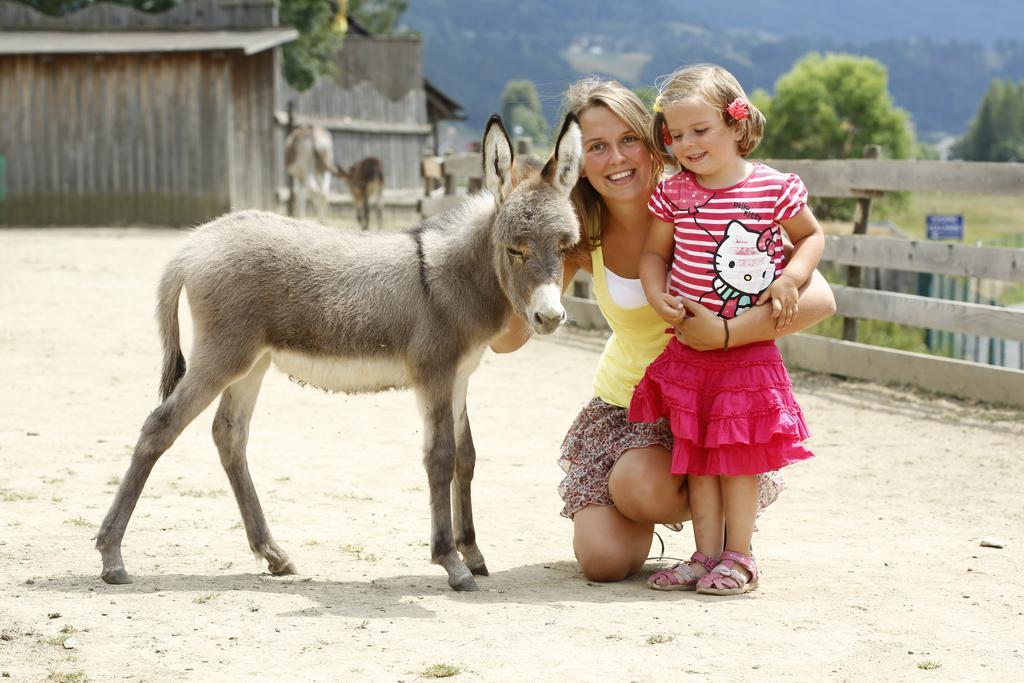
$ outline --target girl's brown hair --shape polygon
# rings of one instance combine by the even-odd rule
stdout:
[[[578,116],[589,108],[600,106],[605,107],[617,116],[640,138],[651,153],[652,163],[652,183],[657,182],[664,170],[664,162],[660,146],[651,135],[651,115],[644,104],[637,95],[617,81],[588,77],[570,84],[564,96],[563,113],[572,112]],[[603,225],[605,205],[600,195],[585,177],[580,177],[570,195],[583,228],[583,238],[576,249],[582,253],[588,252],[599,246]]]
[[[765,117],[750,101],[742,87],[732,74],[720,66],[709,64],[699,64],[678,69],[669,76],[658,79],[657,87],[660,93],[655,107],[659,110],[667,105],[684,101],[697,100],[704,103],[720,112],[727,126],[740,128],[741,136],[737,143],[739,155],[746,157],[755,149],[763,137],[765,125]],[[746,119],[736,120],[726,110],[737,98],[745,102],[749,115]],[[661,142],[665,123],[664,115],[659,111],[653,120],[651,137]]]

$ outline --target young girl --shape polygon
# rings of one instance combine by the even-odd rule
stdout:
[[[649,585],[658,590],[689,590],[718,595],[743,593],[757,588],[758,570],[749,546],[758,505],[758,475],[812,456],[800,443],[809,436],[781,357],[773,340],[729,349],[729,320],[768,300],[780,329],[790,324],[797,309],[798,289],[812,274],[823,252],[823,231],[806,204],[806,190],[800,178],[745,159],[763,137],[764,117],[748,100],[737,80],[720,66],[702,65],[679,70],[667,79],[656,102],[655,138],[662,140],[683,170],[658,184],[647,207],[654,217],[640,256],[639,273],[648,302],[667,324],[675,325],[695,306],[705,305],[721,318],[725,337],[721,350],[697,352],[673,339],[647,369],[631,400],[629,419],[648,422],[667,416],[674,437],[671,472],[687,475],[696,549],[690,560],[650,576]],[[781,225],[794,245],[784,268]]]

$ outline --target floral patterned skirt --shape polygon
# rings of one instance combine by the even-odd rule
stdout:
[[[627,418],[627,409],[612,405],[595,396],[578,414],[564,439],[558,463],[566,475],[559,485],[559,493],[565,504],[560,514],[571,519],[576,512],[588,505],[614,506],[608,486],[610,472],[621,455],[627,450],[655,445],[660,445],[671,453],[673,445],[673,438],[667,420],[661,420],[652,423],[630,422]],[[774,471],[759,475],[760,491],[759,510],[775,501],[785,485],[780,472]]]

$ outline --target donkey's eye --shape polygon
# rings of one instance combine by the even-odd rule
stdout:
[[[506,250],[509,255],[520,260],[525,260],[526,256],[524,252],[509,246],[510,247],[506,247]]]

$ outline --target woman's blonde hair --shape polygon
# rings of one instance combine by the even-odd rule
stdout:
[[[699,64],[680,68],[668,76],[659,78],[656,85],[660,93],[656,103],[657,112],[652,127],[652,138],[662,141],[665,122],[664,114],[660,111],[664,106],[686,101],[698,100],[720,112],[727,126],[740,128],[741,136],[737,143],[739,155],[746,157],[755,149],[763,137],[766,118],[750,101],[742,87],[732,74],[720,66],[709,64]],[[729,114],[727,107],[737,99],[743,101],[749,114],[748,118],[737,119]]]
[[[579,116],[588,109],[599,106],[606,108],[621,119],[644,143],[652,156],[652,189],[664,170],[664,162],[660,147],[651,136],[651,115],[644,104],[637,95],[617,81],[588,76],[569,85],[564,95],[563,114],[571,112]],[[571,193],[571,197],[582,225],[584,236],[577,249],[581,252],[589,252],[599,245],[603,225],[605,206],[602,198],[585,177],[580,177]]]

